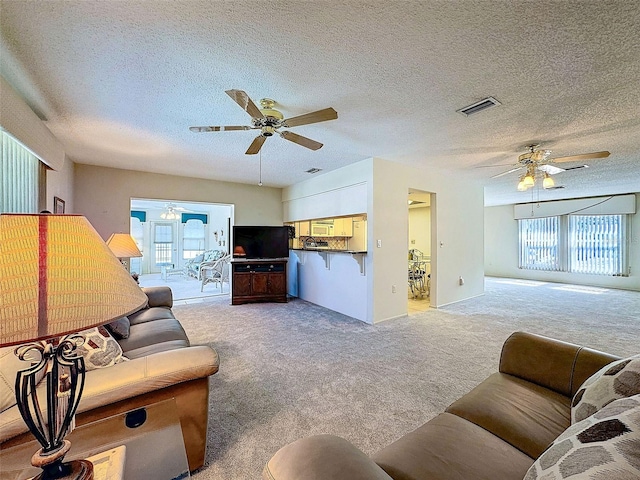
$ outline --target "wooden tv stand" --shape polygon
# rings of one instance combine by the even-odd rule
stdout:
[[[231,264],[232,275],[231,304],[236,305],[254,302],[287,302],[287,259],[276,259],[244,260],[232,259]]]

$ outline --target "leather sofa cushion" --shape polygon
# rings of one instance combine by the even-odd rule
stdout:
[[[126,357],[130,360],[137,358],[147,357],[147,356],[162,352],[167,352],[170,350],[175,350],[179,348],[185,348],[190,346],[188,340],[173,340],[166,342],[156,343],[128,351]]]
[[[128,338],[119,340],[121,346],[125,356],[130,357],[129,352],[143,347],[176,340],[186,341],[188,347],[188,339],[186,334],[180,323],[175,319],[159,319],[152,322],[138,323],[130,326],[130,334]]]
[[[360,450],[343,438],[331,435],[317,435],[300,439],[281,448],[268,462],[263,469],[262,478],[266,480],[280,479],[295,480],[325,480],[332,479],[365,480],[392,480],[385,472]]]
[[[143,323],[150,322],[154,322],[159,319],[176,319],[171,309],[167,307],[150,307],[152,308],[147,308],[134,313],[128,316],[131,326]]]
[[[570,398],[548,389],[522,379],[502,373],[494,373],[470,392],[452,404],[446,411],[467,419],[497,436],[534,459],[538,457],[570,424]]]
[[[521,480],[534,460],[484,429],[453,414],[443,413],[375,454],[372,459],[395,480],[460,480],[464,479],[485,480]]]

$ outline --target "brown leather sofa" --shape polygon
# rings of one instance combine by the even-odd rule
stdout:
[[[335,436],[323,435],[304,438],[283,447],[266,464],[262,477],[266,480],[378,480],[521,480],[534,461],[570,424],[570,406],[573,395],[587,378],[617,357],[590,349],[540,336],[519,332],[508,337],[503,347],[498,372],[490,376],[470,392],[449,406],[446,411],[383,449],[370,458],[346,440]]]
[[[85,386],[76,418],[76,424],[80,425],[174,398],[184,440],[189,469],[194,470],[203,465],[206,446],[209,394],[209,377],[218,371],[219,361],[217,353],[208,346],[191,346],[183,328],[171,310],[173,304],[172,293],[169,287],[142,288],[148,297],[148,306],[128,317],[130,321],[129,338],[118,340],[124,354],[130,360],[108,367],[86,372]],[[0,450],[34,440],[15,406],[0,413]],[[107,444],[111,439],[100,438],[95,441]]]

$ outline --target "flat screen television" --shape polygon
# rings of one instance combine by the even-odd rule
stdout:
[[[289,256],[289,227],[285,226],[233,226],[233,258],[240,258],[253,259],[286,258]]]

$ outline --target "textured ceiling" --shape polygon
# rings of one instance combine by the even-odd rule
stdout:
[[[489,0],[333,2],[273,1],[63,1],[36,2],[0,0],[2,74],[26,99],[64,145],[70,159],[80,163],[257,184],[259,157],[243,154],[257,133],[253,130],[194,134],[187,129],[192,125],[248,125],[250,118],[223,91],[234,88],[246,91],[256,103],[263,96],[275,99],[286,118],[331,106],[338,111],[338,120],[292,128],[296,132],[325,144],[315,152],[277,137],[268,138],[262,152],[263,184],[282,187],[309,178],[305,170],[315,167],[328,171],[372,156],[422,167],[475,178],[485,186],[486,205],[530,201],[532,194],[515,192],[516,173],[492,180],[488,177],[509,168],[528,143],[539,143],[556,157],[609,149],[609,159],[585,161],[591,168],[561,173],[554,178],[566,189],[534,193],[539,200],[640,191],[640,10],[636,1],[493,1]],[[467,118],[455,110],[492,95],[503,104]],[[476,168],[492,164],[508,164],[502,167]]]

